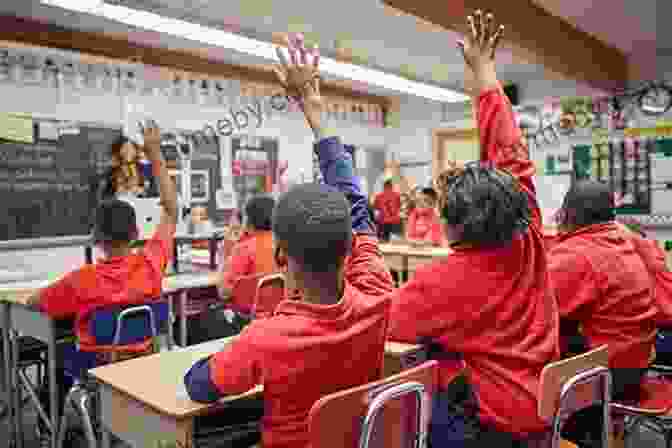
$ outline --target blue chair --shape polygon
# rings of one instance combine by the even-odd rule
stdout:
[[[167,327],[170,319],[170,310],[167,302],[155,302],[143,305],[107,308],[94,311],[91,320],[91,327],[96,345],[114,346],[119,348],[118,352],[112,354],[124,353],[124,348],[157,337],[160,329]],[[67,435],[71,436],[75,433],[69,432],[68,417],[66,410],[68,406],[75,410],[83,425],[84,437],[89,448],[98,448],[98,425],[94,418],[97,414],[95,403],[96,391],[95,382],[87,381],[86,374],[89,369],[120,360],[116,356],[105,357],[98,353],[78,351],[74,346],[70,349],[78,353],[70,353],[64,358],[71,361],[64,366],[67,374],[75,380],[64,401],[64,407],[58,433],[58,447],[64,447]],[[143,353],[130,355],[133,357],[146,355]],[[68,440],[68,446],[72,446],[75,442]]]

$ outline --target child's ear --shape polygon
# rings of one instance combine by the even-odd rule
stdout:
[[[131,240],[137,240],[139,236],[140,232],[139,228],[137,226],[133,228],[131,232]]]
[[[282,247],[283,246],[277,245],[274,250],[274,254],[275,262],[278,267],[279,268],[283,268],[287,267],[288,263],[288,259],[286,250]]]

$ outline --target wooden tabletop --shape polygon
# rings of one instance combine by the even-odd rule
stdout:
[[[220,277],[218,272],[214,271],[206,271],[204,272],[199,272],[185,273],[168,276],[165,277],[163,281],[163,293],[170,293],[186,289],[214,286],[218,283]]]
[[[394,244],[390,243],[391,244],[380,244],[379,246],[380,250],[383,255],[399,255],[425,257],[444,257],[449,255],[453,252],[451,248],[437,247],[423,247],[407,245]]]
[[[183,381],[185,374],[196,361],[221,351],[225,346],[235,340],[235,336],[189,347],[134,359],[97,368],[89,371],[97,380],[118,390],[149,406],[159,412],[179,418],[185,418],[205,413],[212,405],[196,403],[190,400],[186,392]],[[386,352],[399,357],[406,352],[418,350],[420,346],[390,342],[386,344]],[[219,401],[220,405],[242,397],[260,394],[263,390],[262,385],[257,387],[241,395],[227,397]]]

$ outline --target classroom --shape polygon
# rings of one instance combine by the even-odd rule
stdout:
[[[422,2],[406,0],[280,1],[151,0],[3,0],[0,5],[0,331],[0,448],[391,448],[658,448],[672,445],[672,55],[672,32],[655,24],[672,12],[672,3],[590,0],[581,5],[545,0]]]

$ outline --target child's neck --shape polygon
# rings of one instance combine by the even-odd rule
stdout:
[[[343,283],[336,279],[330,282],[320,279],[312,284],[307,284],[302,288],[303,292],[303,299],[307,302],[319,305],[333,305],[337,303],[341,300],[343,293]]]

